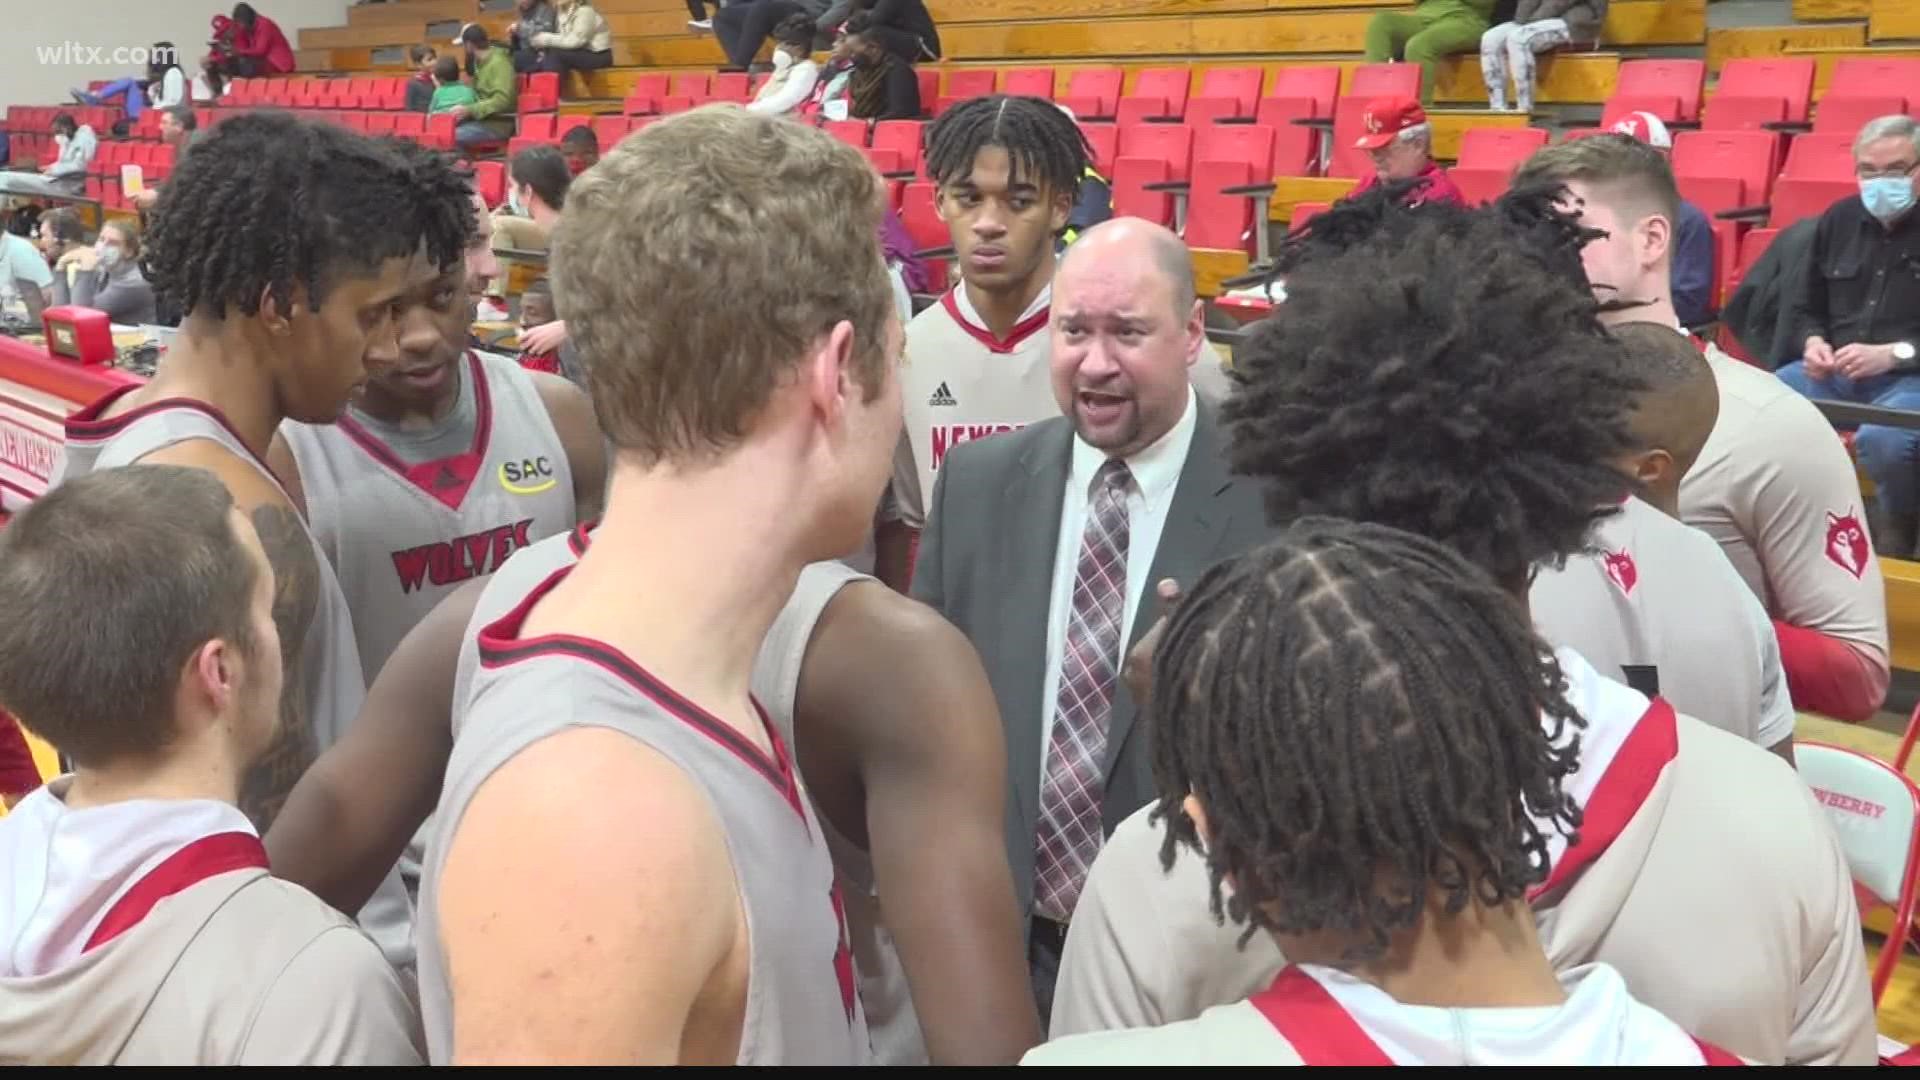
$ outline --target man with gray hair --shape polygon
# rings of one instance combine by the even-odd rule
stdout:
[[[1363,114],[1363,133],[1354,145],[1371,156],[1375,171],[1354,189],[1355,194],[1368,190],[1376,184],[1418,181],[1406,197],[1411,206],[1430,201],[1464,203],[1464,196],[1432,156],[1432,127],[1422,106],[1411,98],[1395,96],[1377,99],[1368,103]]]
[[[1861,195],[1836,202],[1821,216],[1808,249],[1810,271],[1792,309],[1803,344],[1803,358],[1780,369],[1779,376],[1803,396],[1920,410],[1920,223],[1914,214],[1916,174],[1920,174],[1920,125],[1905,115],[1875,119],[1864,126],[1853,147]],[[1854,445],[1859,461],[1875,483],[1880,521],[1874,535],[1882,552],[1904,558],[1914,554],[1920,534],[1920,431],[1866,424],[1858,430]]]

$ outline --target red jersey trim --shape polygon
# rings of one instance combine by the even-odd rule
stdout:
[[[475,481],[489,445],[491,428],[491,394],[481,361],[470,349],[465,355],[475,395],[475,433],[470,449],[464,453],[410,465],[405,462],[359,422],[348,415],[341,415],[335,426],[378,463],[424,493],[452,509],[458,510]]]
[[[1302,970],[1290,965],[1282,970],[1270,987],[1248,998],[1250,1002],[1294,1049],[1306,1066],[1337,1066],[1375,1067],[1396,1065],[1327,990]]]
[[[217,875],[248,868],[269,869],[267,854],[259,838],[249,833],[235,831],[208,835],[185,845],[148,872],[114,903],[88,940],[83,953],[103,945],[138,924],[163,900]]]
[[[996,338],[991,331],[973,323],[963,316],[957,304],[957,291],[964,285],[958,285],[942,296],[941,302],[946,311],[955,323],[992,353],[1002,355],[1011,353],[1026,340],[1047,327],[1050,319],[1050,305],[1012,327],[1005,339]]]
[[[1529,902],[1570,883],[1588,866],[1604,854],[1644,804],[1663,773],[1677,755],[1677,718],[1670,704],[1655,697],[1620,748],[1585,805],[1576,843],[1571,843],[1552,868],[1547,879],[1529,891]]]
[[[567,656],[600,667],[740,759],[746,765],[767,779],[805,822],[791,757],[778,731],[756,698],[753,707],[772,748],[771,757],[730,725],[684,697],[614,647],[587,637],[558,633],[521,640],[518,636],[528,612],[574,569],[568,566],[560,568],[529,592],[510,612],[480,630],[476,640],[482,668],[493,670],[542,656]]]
[[[64,426],[65,436],[69,442],[104,442],[128,428],[140,419],[174,409],[182,409],[201,413],[222,427],[246,453],[248,457],[270,476],[275,475],[264,459],[253,451],[221,410],[207,403],[188,398],[174,397],[151,401],[114,416],[103,415],[117,402],[140,385],[130,385],[113,390],[67,417]]]

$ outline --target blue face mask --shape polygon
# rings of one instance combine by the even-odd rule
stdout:
[[[1916,201],[1913,180],[1907,176],[1877,177],[1860,181],[1861,197],[1868,212],[1881,221],[1888,221],[1910,210]]]

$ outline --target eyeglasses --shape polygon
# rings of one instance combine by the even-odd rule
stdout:
[[[1857,164],[1856,171],[1858,178],[1865,180],[1903,177],[1920,169],[1920,163],[1912,162],[1900,162],[1880,169],[1875,169],[1863,164]]]

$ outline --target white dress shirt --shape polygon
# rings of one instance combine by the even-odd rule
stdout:
[[[1121,661],[1140,602],[1152,590],[1149,574],[1171,503],[1192,442],[1197,419],[1196,396],[1191,385],[1183,417],[1160,439],[1125,460],[1131,474],[1125,501],[1129,522],[1125,603],[1122,620]],[[1061,664],[1090,497],[1098,470],[1107,460],[1107,455],[1076,437],[1063,499],[1048,619],[1045,677],[1043,685],[1041,739],[1041,781],[1043,786],[1052,728],[1056,718]]]

